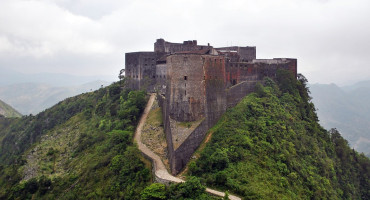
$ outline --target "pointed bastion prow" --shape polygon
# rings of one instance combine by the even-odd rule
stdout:
[[[159,101],[163,112],[164,127],[167,141],[171,170],[173,174],[179,173],[187,163],[204,138],[208,129],[212,127],[226,110],[226,109],[235,105],[247,94],[253,92],[257,82],[261,82],[266,77],[275,78],[278,70],[283,69],[291,71],[293,75],[297,78],[297,59],[288,58],[256,59],[256,47],[252,46],[241,47],[235,46],[215,48],[209,45],[198,45],[196,40],[191,40],[180,43],[174,43],[168,42],[163,39],[156,39],[153,52],[133,52],[125,54],[125,75],[128,87],[135,89],[143,89],[149,92],[157,92]]]

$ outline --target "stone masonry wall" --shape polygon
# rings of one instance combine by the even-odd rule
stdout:
[[[150,92],[158,91],[157,98],[162,109],[164,128],[167,142],[170,165],[173,174],[179,173],[188,162],[194,152],[202,142],[209,128],[215,125],[227,108],[233,107],[245,96],[253,91],[257,82],[262,81],[265,77],[276,78],[277,69],[287,69],[297,76],[297,60],[285,58],[263,59],[256,59],[256,47],[227,47],[215,48],[221,52],[212,51],[207,53],[198,50],[213,47],[197,45],[197,41],[186,41],[182,43],[171,43],[159,38],[154,46],[154,52],[142,52],[126,53],[126,76],[128,80],[128,87],[135,89],[144,89]],[[191,128],[184,136],[184,141],[174,145],[173,138],[177,138],[171,132],[171,123],[182,123],[193,123],[195,129]]]
[[[181,54],[174,56],[168,56],[174,58],[167,62],[169,68],[173,70],[168,71],[168,87],[173,89],[167,90],[166,96],[170,97],[171,102],[167,102],[167,109],[183,109],[187,107],[182,104],[179,108],[177,104],[177,98],[181,100],[183,96],[180,97],[178,93],[180,91],[184,92],[185,88],[184,85],[185,81],[181,79],[184,74],[188,75],[191,74],[196,76],[197,81],[187,82],[187,89],[191,88],[200,91],[204,89],[204,93],[194,93],[205,97],[204,107],[203,105],[205,119],[188,137],[175,151],[172,146],[169,150],[171,169],[173,174],[179,173],[188,162],[194,152],[202,142],[209,128],[215,125],[226,109],[234,106],[246,95],[254,91],[255,86],[258,81],[262,81],[265,76],[275,79],[276,73],[279,68],[291,70],[294,74],[295,63],[278,61],[270,63],[263,63],[259,62],[253,63],[225,63],[224,56],[202,55],[197,55]],[[166,135],[167,133],[168,142],[172,143],[171,136],[171,130],[167,128]],[[189,119],[178,117],[177,121],[184,121]],[[203,61],[202,69],[198,67],[202,64],[199,60]],[[189,65],[189,59],[195,62]],[[203,73],[203,81],[199,81]],[[176,112],[176,110],[172,110],[169,115],[171,116],[171,112]],[[172,82],[173,76],[177,78]]]
[[[155,52],[136,52],[132,53],[125,53],[125,67],[126,71],[125,72],[128,79],[128,83],[130,88],[138,90],[139,89],[144,89],[148,91],[154,91],[154,87],[156,83],[156,61],[157,57]]]
[[[200,50],[205,48],[209,48],[209,46],[202,45],[198,45],[196,40],[193,40],[185,41],[182,43],[174,43],[168,42],[163,39],[157,39],[157,40],[154,45],[154,50],[155,52],[166,53],[172,53],[186,51],[191,51]]]
[[[231,47],[224,47],[216,48],[217,50],[221,50],[234,51],[238,52],[239,55],[241,59],[240,61],[246,62],[249,61],[253,61],[251,60],[256,59],[256,47],[245,47],[233,46]]]
[[[199,146],[202,142],[209,128],[209,126],[206,119],[189,135],[189,136],[173,153],[172,159],[170,160],[171,168],[171,173],[174,174],[178,174],[186,165],[195,151]]]
[[[169,115],[168,111],[169,105],[167,102],[167,99],[163,96],[159,94],[157,96],[159,105],[162,109],[163,122],[164,126],[164,130],[166,138],[168,151],[168,158],[170,163],[171,171],[175,171],[172,168],[174,162],[175,156],[172,137],[171,130]]]
[[[206,85],[206,118],[210,127],[214,125],[218,120],[222,114],[226,111],[226,89],[225,91],[226,83],[226,79],[225,60],[223,56],[215,56],[209,57],[202,56],[206,58],[205,59],[204,69]]]
[[[156,91],[157,91],[161,94],[165,94],[166,88],[166,83],[167,67],[166,63],[156,64]]]
[[[200,55],[175,54],[167,57],[167,76],[166,97],[170,106],[169,110],[169,114],[171,118],[181,122],[188,121],[195,121],[203,118],[205,114],[204,110],[205,106],[205,94],[203,65],[203,61]]]

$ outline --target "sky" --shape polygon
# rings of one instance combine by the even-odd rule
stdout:
[[[268,58],[285,57],[298,59],[298,72],[306,76],[310,83],[335,83],[339,85],[351,84],[357,81],[370,79],[370,0],[220,0],[37,0],[0,0],[0,68],[32,74],[37,73],[62,73],[74,75],[105,76],[117,77],[120,69],[124,68],[124,53],[135,51],[153,51],[153,43],[159,38],[172,42],[181,42],[185,40],[198,40],[198,44],[210,44],[214,47],[232,45],[257,47],[257,58]]]

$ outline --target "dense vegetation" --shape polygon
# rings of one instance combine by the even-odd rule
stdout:
[[[9,105],[4,102],[0,100],[0,117],[7,117],[12,118],[17,117],[21,117],[21,114]]]
[[[189,177],[185,183],[177,184],[172,184],[168,186],[158,183],[154,183],[150,185],[143,190],[141,194],[141,200],[166,200],[164,199],[173,200],[192,200],[196,199],[207,200],[215,200],[220,198],[215,197],[207,195],[205,192],[206,187],[200,183],[199,178],[195,177]],[[228,199],[227,195],[222,199]]]
[[[246,199],[370,199],[370,162],[368,158],[350,148],[347,141],[341,137],[338,131],[334,129],[326,131],[319,125],[314,106],[310,101],[309,92],[306,86],[307,81],[301,74],[297,81],[289,72],[279,71],[276,83],[269,79],[265,79],[264,85],[258,84],[255,92],[247,96],[235,107],[227,112],[218,123],[218,124],[209,131],[213,138],[200,153],[200,158],[189,164],[189,174],[200,177],[207,185],[231,191],[242,196]]]
[[[20,199],[37,198],[52,199],[56,198],[65,199],[117,198],[124,197],[128,199],[134,199],[139,196],[141,191],[150,183],[151,177],[150,171],[145,165],[137,148],[133,145],[132,138],[134,128],[141,113],[146,103],[146,94],[142,91],[121,90],[117,83],[109,87],[93,92],[70,98],[35,116],[27,116],[20,119],[11,121],[4,119],[2,121],[0,155],[0,198],[11,199]],[[45,163],[45,167],[36,168],[36,174],[28,179],[24,176],[29,167],[27,162],[32,162],[30,155],[41,158],[39,164]],[[43,149],[41,153],[33,153],[38,149]],[[72,154],[68,157],[64,156],[70,151]]]
[[[106,88],[67,99],[35,116],[25,116],[19,119],[0,118],[0,199],[164,199],[195,199],[199,197],[205,199],[213,199],[206,194],[204,186],[200,184],[199,179],[191,178],[189,182],[182,184],[176,184],[169,186],[158,184],[151,185],[150,163],[143,158],[133,142],[133,135],[135,127],[147,101],[147,94],[143,91],[122,90],[118,84],[114,84]],[[191,195],[188,191],[194,191]]]
[[[247,96],[234,108],[229,110],[211,131],[212,139],[200,153],[200,158],[189,164],[189,175],[200,177],[189,177],[186,183],[167,186],[157,183],[152,184],[151,164],[143,158],[133,142],[134,129],[147,101],[146,92],[124,90],[117,84],[88,93],[67,99],[35,116],[25,116],[19,119],[0,117],[0,199],[185,199],[216,199],[206,194],[202,183],[238,194],[246,199],[370,199],[370,160],[363,155],[349,148],[347,141],[342,138],[337,130],[326,131],[319,125],[314,106],[310,101],[309,92],[306,86],[307,80],[301,75],[297,81],[289,72],[279,71],[276,83],[270,79],[265,79],[264,85],[258,84],[255,92]]]

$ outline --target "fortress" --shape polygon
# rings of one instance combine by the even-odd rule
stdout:
[[[153,52],[139,52],[125,53],[125,74],[128,87],[135,89],[143,89],[149,92],[157,92],[157,97],[163,113],[163,120],[168,149],[169,160],[172,173],[176,174],[180,172],[190,159],[192,155],[202,142],[209,128],[215,125],[226,109],[235,105],[247,94],[253,92],[257,82],[262,82],[264,77],[275,78],[278,69],[290,70],[297,77],[297,60],[289,58],[256,59],[256,47],[249,46],[245,47],[233,46],[216,48],[209,45],[198,45],[196,40],[174,43],[168,42],[163,39],[156,39]]]

